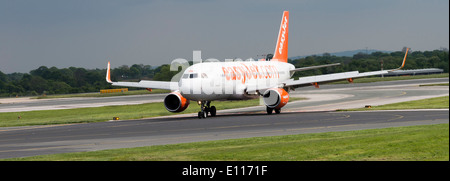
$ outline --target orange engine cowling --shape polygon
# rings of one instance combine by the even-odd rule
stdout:
[[[289,94],[284,89],[280,88],[273,88],[265,91],[263,95],[263,100],[267,107],[274,109],[279,109],[286,105],[289,99]]]
[[[181,112],[185,110],[189,105],[190,101],[182,96],[179,92],[173,92],[169,94],[164,98],[164,104],[166,109],[171,112]]]

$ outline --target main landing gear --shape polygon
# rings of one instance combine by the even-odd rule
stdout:
[[[216,116],[216,107],[214,106],[210,106],[211,101],[200,101],[201,103],[201,110],[202,111],[198,112],[198,117],[199,119],[208,117],[208,113],[210,113],[211,118],[212,117]],[[206,103],[206,107],[205,105]]]
[[[281,109],[270,108],[266,106],[267,115],[268,113],[270,116],[275,109],[275,113],[277,114],[280,114],[281,113]]]

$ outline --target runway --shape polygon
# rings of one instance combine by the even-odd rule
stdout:
[[[48,154],[74,152],[168,144],[237,138],[311,133],[368,129],[415,125],[449,123],[449,110],[417,110],[358,112],[336,112],[335,109],[358,107],[364,107],[364,105],[374,105],[448,95],[448,86],[435,86],[419,87],[418,85],[431,82],[428,80],[415,80],[413,81],[396,81],[385,83],[351,84],[323,86],[319,89],[311,88],[302,89],[292,92],[291,96],[300,96],[310,98],[306,100],[288,103],[283,109],[281,114],[267,115],[263,106],[218,111],[218,116],[205,119],[198,119],[195,114],[188,114],[137,120],[126,120],[97,123],[19,127],[0,128],[0,158],[21,157]],[[448,82],[448,78],[433,82]],[[101,100],[94,99],[92,103]],[[121,97],[126,101],[127,97]]]

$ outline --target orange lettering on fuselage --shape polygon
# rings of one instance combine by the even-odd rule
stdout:
[[[223,67],[222,66],[222,70],[226,78],[226,80],[230,80],[230,76],[228,71],[227,68]]]
[[[236,66],[233,66],[232,68],[234,72],[235,76],[236,77],[232,80],[240,80],[241,78],[241,76],[239,72],[238,71]]]
[[[226,80],[240,80],[242,84],[245,84],[248,80],[255,79],[264,79],[279,78],[279,73],[277,68],[273,65],[267,65],[258,67],[258,66],[253,64],[248,66],[244,64],[243,64],[236,66],[222,67],[222,70],[225,76]]]

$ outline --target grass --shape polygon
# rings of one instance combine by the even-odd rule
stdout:
[[[333,161],[346,160],[380,161],[391,160],[400,161],[421,160],[419,161],[430,160],[449,161],[449,124],[438,124],[436,125],[429,125],[401,127],[340,132],[319,133],[281,136],[236,139],[166,145],[119,149],[85,152],[46,155],[23,158],[15,158],[6,160],[34,161],[39,160],[56,160],[73,161],[80,160],[89,161],[93,160],[112,161],[127,160],[150,161],[172,161],[177,160],[186,161],[197,160],[258,161],[302,161],[309,160],[316,161],[329,160]]]
[[[171,92],[169,90],[153,89],[151,92],[147,90],[133,90],[124,92],[106,93],[102,94],[98,92],[94,93],[86,93],[74,94],[70,94],[50,95],[34,97],[37,99],[43,99],[60,98],[64,98],[83,97],[105,97],[120,96],[133,95],[152,94],[163,93],[167,93]]]
[[[377,106],[373,106],[370,108],[362,108],[354,109],[338,110],[341,111],[356,111],[377,110],[383,110],[414,109],[448,109],[449,107],[449,96],[444,96],[442,97],[438,97],[434,98],[411,101],[396,103]]]
[[[419,85],[420,87],[425,86],[449,86],[449,83],[441,83],[439,84],[427,84]]]
[[[25,126],[59,124],[82,123],[99,122],[111,120],[114,117],[118,117],[122,120],[135,119],[150,117],[162,116],[178,114],[194,113],[198,112],[200,108],[195,101],[191,101],[189,107],[181,113],[172,113],[167,111],[162,102],[156,103],[151,103],[135,105],[109,106],[102,107],[84,108],[53,110],[30,111],[22,112],[16,112],[0,113],[0,127]],[[236,101],[214,101],[212,104],[219,110],[255,106],[259,105],[259,99],[252,99],[254,100]],[[300,98],[291,97],[289,101],[294,101],[304,99]],[[21,119],[17,119],[20,115]]]

